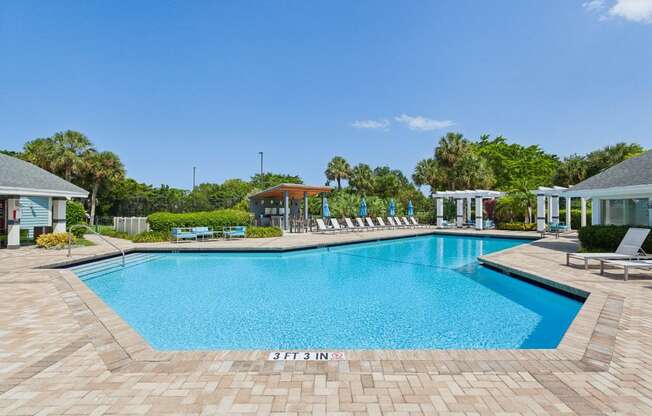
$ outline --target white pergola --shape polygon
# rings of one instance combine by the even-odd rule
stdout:
[[[436,215],[438,227],[443,227],[444,216],[443,211],[443,199],[448,198],[455,199],[456,203],[456,227],[461,228],[464,224],[464,201],[466,200],[467,207],[466,214],[466,219],[467,223],[471,223],[472,218],[471,216],[472,202],[475,201],[475,228],[479,230],[483,230],[483,199],[494,199],[504,195],[503,192],[488,190],[460,190],[458,191],[439,191],[432,194],[436,201]]]
[[[531,192],[537,195],[537,231],[544,231],[547,224],[559,223],[559,197],[565,198],[565,221],[570,230],[571,222],[571,194],[567,193],[569,188],[558,186],[552,187],[541,187]],[[586,199],[581,197],[581,226],[586,226]]]

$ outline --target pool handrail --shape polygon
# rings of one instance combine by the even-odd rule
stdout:
[[[74,224],[69,228],[67,233],[68,235],[68,252],[67,257],[71,257],[72,234],[72,230],[76,228],[83,228],[87,229],[99,237],[106,243],[120,251],[122,258],[122,266],[125,267],[125,251],[118,246],[107,239],[99,233],[91,228],[91,227],[85,224]]]

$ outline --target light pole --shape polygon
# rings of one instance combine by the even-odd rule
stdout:
[[[264,171],[264,167],[263,162],[264,154],[261,150],[260,152],[258,152],[260,156],[260,166],[261,184],[263,180]]]
[[[196,186],[196,167],[193,166],[193,175],[192,186],[192,190],[194,190]]]

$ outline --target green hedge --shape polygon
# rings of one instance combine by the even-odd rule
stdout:
[[[246,238],[266,238],[279,237],[283,235],[282,229],[275,227],[264,227],[248,226],[246,232]]]
[[[583,250],[590,251],[598,251],[611,252],[615,251],[627,231],[631,227],[627,226],[603,225],[596,225],[594,226],[588,226],[580,228],[578,234]],[[648,253],[652,253],[652,232],[647,238],[643,246],[643,250]]]
[[[536,230],[536,223],[510,222],[512,223],[501,223],[497,224],[496,228],[502,230],[521,231],[531,231]]]
[[[571,228],[574,230],[578,230],[581,226],[581,209],[571,209]],[[560,222],[566,222],[565,209],[562,209],[561,208],[559,218]],[[587,221],[590,222],[592,213],[591,214],[591,209],[587,209]]]
[[[72,226],[78,224],[86,224],[87,220],[86,216],[86,212],[83,205],[81,203],[74,201],[67,201],[66,206],[66,226],[68,229]],[[77,228],[73,231],[74,237],[80,238],[84,235],[87,230],[83,228]]]
[[[245,226],[249,225],[251,221],[251,216],[248,212],[244,212],[239,210],[227,209],[222,210],[187,213],[174,213],[162,212],[154,213],[148,216],[151,231],[170,232],[173,227],[198,227],[202,226],[211,227],[215,229],[227,226],[234,226],[238,225]]]

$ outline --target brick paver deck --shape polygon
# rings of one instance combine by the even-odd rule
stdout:
[[[69,271],[38,268],[67,261],[64,250],[44,251],[31,248],[0,251],[0,414],[20,415],[185,414],[207,415],[238,414],[324,414],[345,415],[368,414],[534,414],[652,414],[652,274],[633,274],[628,282],[622,282],[622,272],[613,271],[605,277],[592,270],[564,266],[565,252],[577,248],[573,238],[546,239],[483,257],[490,265],[591,294],[557,350],[490,350],[348,351],[346,361],[310,362],[271,362],[262,351],[155,352],[122,320]],[[274,239],[178,244],[137,245],[150,248],[289,248],[412,234],[418,230],[355,234],[290,236]],[[101,244],[72,250],[74,259],[105,255],[113,250]],[[137,246],[121,241],[123,247],[130,251]]]

